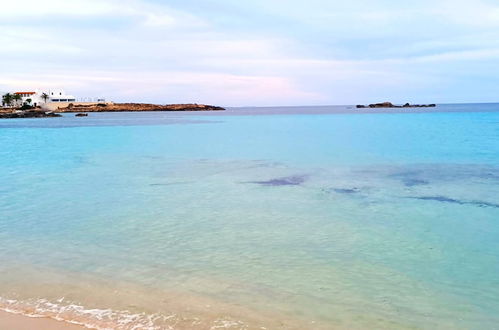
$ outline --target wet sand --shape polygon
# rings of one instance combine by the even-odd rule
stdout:
[[[297,316],[294,312],[277,308],[269,303],[268,298],[273,293],[266,291],[264,296],[256,291],[250,304],[245,305],[230,295],[226,295],[224,299],[216,294],[228,286],[236,288],[242,286],[238,283],[196,279],[197,284],[184,280],[185,285],[194,289],[190,292],[173,288],[146,287],[127,282],[104,280],[78,276],[74,273],[67,274],[36,270],[26,267],[19,273],[9,273],[13,278],[0,284],[0,292],[10,291],[13,295],[0,298],[0,330],[35,329],[75,330],[84,328],[75,324],[56,321],[55,317],[85,325],[89,328],[99,328],[114,329],[125,324],[130,328],[134,326],[138,329],[156,327],[167,329],[171,328],[183,330],[227,328],[252,330],[273,329],[297,330],[302,329],[331,329],[310,318]],[[211,292],[199,295],[194,288],[211,288]],[[2,313],[2,309],[23,312],[21,314]],[[31,318],[23,315],[43,315],[45,318]],[[72,279],[74,283],[67,283],[68,277]],[[40,282],[34,283],[35,277]]]
[[[30,330],[34,329],[41,330],[80,330],[85,329],[84,327],[48,318],[36,318],[0,311],[0,329],[11,330]]]

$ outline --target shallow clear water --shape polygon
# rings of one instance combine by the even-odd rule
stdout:
[[[499,317],[499,105],[448,105],[415,113],[360,113],[345,107],[241,109],[212,113],[98,113],[82,119],[73,117],[0,121],[0,308],[53,317],[106,327],[139,328],[329,328],[447,328],[480,329],[497,327]]]

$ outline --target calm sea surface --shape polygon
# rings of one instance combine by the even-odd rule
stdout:
[[[69,113],[61,118],[0,120],[0,309],[32,315],[46,316],[105,329],[495,329],[499,323],[499,104],[469,104],[397,111],[359,110],[348,107],[242,108],[206,113],[96,113],[80,119]]]

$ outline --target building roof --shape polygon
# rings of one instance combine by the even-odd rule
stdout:
[[[27,94],[32,95],[37,93],[35,92],[16,92],[13,94]]]

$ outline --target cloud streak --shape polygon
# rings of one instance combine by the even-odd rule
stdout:
[[[8,2],[0,13],[0,72],[0,90],[5,90],[62,86],[81,96],[103,96],[118,101],[169,102],[202,102],[226,105],[255,105],[348,104],[390,100],[397,102],[460,102],[495,101],[492,85],[497,84],[499,42],[499,5],[485,0],[467,1],[423,0],[411,5],[385,0],[328,1],[312,0],[306,2],[290,0],[239,2],[212,0],[209,4],[191,0],[162,2],[150,0],[77,0],[71,1],[53,0],[41,1],[27,0],[22,2]]]

